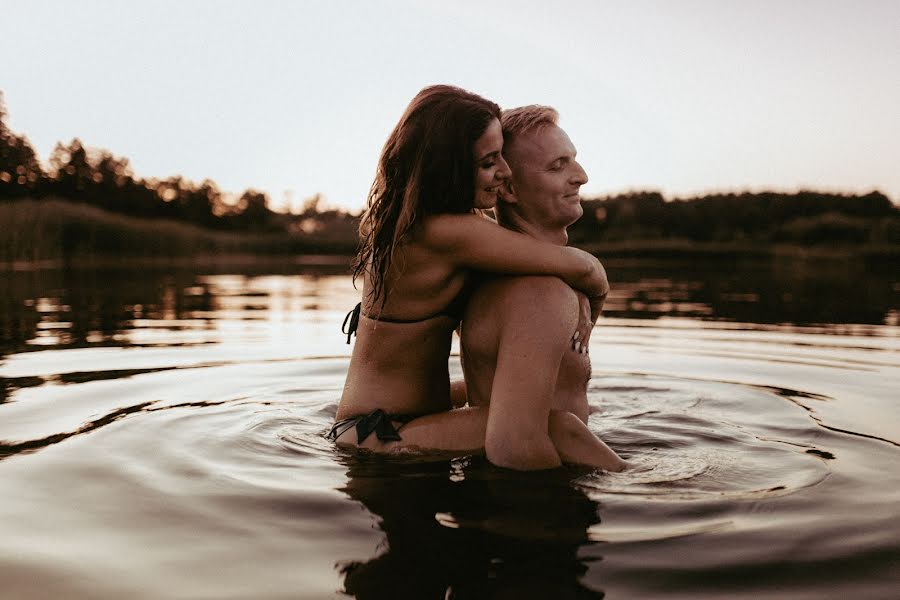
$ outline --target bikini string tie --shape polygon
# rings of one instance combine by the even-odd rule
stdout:
[[[348,312],[343,322],[341,329],[342,333],[347,334],[347,344],[350,345],[351,336],[357,333],[361,310],[361,303],[358,303],[355,308]]]

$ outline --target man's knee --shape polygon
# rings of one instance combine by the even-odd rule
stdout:
[[[559,467],[562,463],[549,436],[543,432],[500,432],[489,429],[485,439],[485,453],[488,460],[496,466],[519,470],[534,470]]]
[[[549,430],[553,440],[565,460],[601,468],[608,471],[617,472],[624,470],[627,465],[618,455],[593,433],[577,415],[566,411],[552,410],[549,419]]]
[[[576,437],[583,434],[585,423],[575,414],[569,411],[554,409],[550,411],[548,426],[551,436],[555,439],[559,436],[572,437]]]

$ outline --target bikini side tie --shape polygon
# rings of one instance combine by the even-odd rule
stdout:
[[[350,311],[346,315],[341,328],[342,333],[347,334],[347,344],[350,344],[351,335],[356,334],[358,327],[361,310],[361,301]]]

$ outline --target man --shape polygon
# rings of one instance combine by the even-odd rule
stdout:
[[[588,406],[586,389],[590,374],[590,361],[586,353],[589,334],[572,340],[577,328],[592,327],[603,298],[595,299],[593,312],[589,300],[554,277],[510,277],[496,276],[481,284],[469,301],[462,328],[461,339],[468,401],[471,406],[489,406],[485,440],[487,459],[499,466],[525,470],[557,467],[563,462],[584,464],[620,472],[626,463],[587,429]],[[501,192],[495,211],[499,225],[563,246],[568,242],[566,228],[582,216],[579,191],[588,178],[575,157],[577,152],[565,132],[557,126],[558,114],[553,108],[539,106],[527,106],[503,112],[504,156],[513,173],[506,189]]]

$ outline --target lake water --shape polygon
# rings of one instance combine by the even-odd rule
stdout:
[[[896,598],[900,583],[900,279],[895,269],[852,262],[608,261],[613,292],[591,341],[590,428],[635,465],[623,474],[608,474],[575,468],[522,474],[496,469],[477,456],[442,460],[384,459],[337,450],[323,438],[339,399],[350,350],[339,330],[344,314],[358,299],[344,268],[53,270],[0,273],[0,595],[4,598],[634,598]]]

